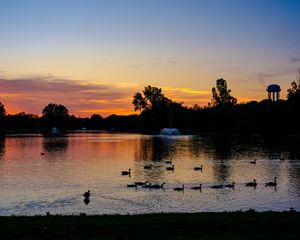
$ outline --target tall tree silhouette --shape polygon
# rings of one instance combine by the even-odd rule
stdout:
[[[216,81],[216,87],[213,87],[212,90],[212,105],[215,106],[226,104],[230,104],[234,105],[237,103],[237,99],[230,94],[231,90],[227,89],[227,81],[222,78],[221,78]]]
[[[286,91],[288,91],[287,98],[290,101],[295,101],[299,102],[300,100],[300,69],[299,72],[297,83],[296,81],[293,81],[291,84],[291,88]]]
[[[6,115],[6,111],[4,106],[0,101],[0,117],[2,117]]]
[[[42,120],[43,118],[43,122],[47,128],[52,127],[67,128],[70,118],[69,112],[67,108],[64,106],[59,104],[51,103],[44,107],[44,108],[42,112],[43,113]]]
[[[143,94],[139,92],[138,92],[134,94],[132,104],[134,105],[134,109],[135,111],[140,110],[138,111],[148,110],[159,107],[163,107],[172,101],[170,99],[166,98],[162,92],[161,88],[153,87],[149,85],[143,90]]]
[[[51,103],[44,107],[44,108],[42,112],[44,118],[50,118],[48,119],[55,118],[69,118],[69,113],[68,109],[64,106],[59,104]]]

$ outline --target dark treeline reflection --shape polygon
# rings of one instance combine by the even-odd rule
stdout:
[[[267,157],[271,159],[276,159],[280,158],[289,159],[295,160],[293,159],[300,159],[300,138],[299,136],[279,137],[273,137],[275,136],[270,137],[264,136],[263,140],[263,146],[265,153],[266,151],[268,155]]]
[[[176,153],[176,138],[160,136],[154,136],[156,137],[141,138],[139,147],[136,151],[135,156],[135,160],[138,161],[148,161],[161,162],[166,160],[167,159],[172,159],[172,158]]]
[[[5,136],[0,136],[0,159],[1,159],[5,152],[5,143],[6,139]]]
[[[43,135],[43,139],[42,148],[44,153],[56,153],[61,154],[67,151],[68,149],[69,143],[69,139],[67,135],[58,135],[56,136],[46,135],[47,134]]]
[[[233,172],[233,165],[238,161],[242,161],[251,166],[249,162],[255,159],[268,159],[271,171],[268,174],[271,179],[281,173],[282,161],[293,161],[300,158],[300,143],[299,138],[293,137],[283,137],[279,138],[269,137],[264,138],[260,136],[243,136],[221,135],[211,135],[207,136],[203,136],[173,137],[142,137],[135,149],[135,161],[139,162],[143,161],[143,165],[148,165],[152,162],[164,163],[169,160],[195,161],[200,164],[206,163],[202,160],[209,160],[212,164],[213,173],[215,179],[221,182],[225,182],[231,180],[231,176]],[[140,172],[150,176],[154,172],[138,168]],[[300,170],[294,169],[290,172],[300,177],[300,173],[294,173]]]
[[[232,136],[229,136],[226,135],[222,136],[216,136],[216,137],[212,139],[211,144],[210,146],[206,146],[214,150],[214,159],[216,160],[213,168],[214,174],[216,179],[220,181],[228,181],[226,180],[230,178],[231,169],[230,168],[230,162],[232,149],[232,145],[233,141]],[[216,161],[220,159],[219,163]]]

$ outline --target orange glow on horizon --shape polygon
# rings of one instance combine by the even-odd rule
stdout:
[[[135,112],[131,103],[131,98],[126,98],[126,102],[128,99],[128,104],[122,108],[108,107],[99,108],[85,109],[73,109],[65,105],[69,110],[71,115],[74,115],[78,117],[89,117],[94,114],[100,114],[103,118],[113,114],[120,115],[125,115],[140,114],[139,110]],[[171,97],[166,94],[166,96],[171,98],[174,101],[183,102],[183,106],[190,107],[194,106],[196,104],[202,107],[207,106],[210,101],[211,103],[211,96],[201,98],[194,95],[189,98]],[[6,110],[8,114],[16,114],[21,112],[25,112],[29,114],[36,114],[41,117],[42,107],[39,112],[35,111],[33,112],[27,111],[23,111],[22,106],[12,103],[8,98],[8,101],[1,101],[5,106]],[[246,103],[252,101],[260,101],[267,98],[266,96],[262,96],[261,99],[256,99],[245,97],[237,97],[239,103]],[[104,104],[109,102],[109,100],[90,100],[93,102]],[[11,94],[10,97],[12,97],[16,94]],[[19,96],[18,94],[15,95]],[[172,95],[174,94],[169,94]]]
[[[94,82],[88,82],[69,79],[61,79],[47,76],[36,78],[20,78],[12,79],[0,78],[1,93],[0,94],[0,101],[5,105],[6,111],[10,114],[14,114],[22,112],[33,114],[41,115],[43,108],[50,103],[55,103],[64,105],[68,108],[71,115],[83,117],[89,117],[93,114],[99,114],[104,117],[114,114],[119,115],[123,115],[140,114],[134,111],[132,103],[133,95],[137,92],[142,92],[145,87],[131,85],[127,86],[124,83],[111,85]],[[211,88],[207,87],[202,90],[198,86],[197,88],[165,86],[161,87],[154,84],[146,84],[147,85],[156,86],[161,88],[164,95],[170,99],[177,102],[183,102],[183,106],[190,107],[197,105],[204,107],[211,101]],[[264,88],[257,88],[258,90],[253,91],[253,97],[247,97],[247,93],[242,91],[237,95],[237,90],[232,91],[232,95],[237,98],[239,103],[243,103],[255,100],[260,101],[267,98],[267,96]]]

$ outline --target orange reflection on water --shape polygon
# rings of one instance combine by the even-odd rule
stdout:
[[[0,215],[13,214],[36,214],[48,211],[59,213],[76,213],[80,212],[95,213],[133,213],[171,211],[177,210],[182,212],[234,210],[253,208],[260,210],[275,209],[285,209],[289,207],[299,207],[300,186],[299,163],[292,156],[299,157],[299,141],[288,142],[285,138],[282,142],[274,142],[256,137],[247,139],[225,136],[179,136],[173,137],[140,135],[136,134],[113,134],[93,132],[78,132],[53,135],[10,135],[0,139],[0,184],[2,188],[0,195]],[[147,181],[157,185],[166,182],[164,189],[155,190],[144,189],[140,187],[136,189],[127,188],[127,185],[136,181]],[[225,189],[217,190],[209,188],[215,184],[225,184],[233,182],[237,183],[235,189]],[[82,193],[91,189],[91,203],[87,206],[83,204]],[[264,183],[271,181],[276,175],[278,179],[278,189],[264,187]],[[255,178],[259,184],[256,189],[245,187],[245,182],[251,181]],[[179,194],[173,191],[173,187],[179,187],[184,184],[187,190]],[[166,171],[166,161],[171,161],[174,166],[174,171]],[[202,193],[190,190],[191,186],[197,186],[203,184]],[[121,171],[131,168],[131,176],[122,176]],[[203,171],[195,171],[194,167],[203,165]],[[283,154],[287,157],[284,162],[278,158]],[[256,165],[250,164],[252,159],[257,159]],[[152,164],[152,169],[145,169],[144,166]]]

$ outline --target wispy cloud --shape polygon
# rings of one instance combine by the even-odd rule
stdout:
[[[133,68],[147,68],[160,66],[165,65],[177,65],[179,62],[176,60],[167,60],[169,61],[163,60],[164,61],[159,60],[161,61],[156,61],[145,63],[135,63],[127,65],[124,67]]]
[[[266,72],[262,72],[256,73],[254,74],[256,78],[263,87],[265,87],[269,84],[271,80],[276,80],[276,78],[284,76],[290,74],[294,72],[296,73],[297,71],[297,69],[293,67],[283,67],[280,69],[272,69]],[[291,80],[292,82],[292,79]]]
[[[295,63],[299,63],[300,62],[300,58],[299,57],[296,57],[288,59],[290,63],[294,64]]]
[[[162,87],[162,89],[166,96],[171,99],[180,102],[184,102],[185,107],[186,106],[191,106],[195,104],[202,105],[206,105],[207,103],[210,99],[211,92],[209,91],[201,90],[197,90],[188,88],[170,87],[166,86],[168,87]]]
[[[112,114],[130,114],[134,113],[132,103],[132,97],[135,92],[144,90],[135,86],[127,86],[124,84],[112,85],[68,79],[64,79],[51,76],[42,76],[38,77],[32,77],[8,79],[0,76],[0,101],[4,103],[8,112],[13,113],[24,111],[30,113],[41,114],[43,107],[52,102],[65,105],[71,113],[77,116],[89,116],[94,113],[98,113],[104,116]],[[163,93],[169,98],[175,101],[184,102],[184,105],[189,106],[196,104],[202,105],[207,104],[211,92],[186,88],[162,87]]]
[[[78,115],[87,115],[86,112],[105,112],[105,115],[119,112],[110,112],[110,109],[117,109],[121,112],[129,113],[132,109],[130,98],[135,90],[129,87],[123,87],[111,85],[99,84],[67,79],[62,79],[46,76],[47,77],[26,78],[10,79],[0,78],[0,86],[1,90],[0,97],[7,107],[9,112],[23,111],[40,114],[44,106],[51,102],[62,104],[67,106],[71,113]]]
[[[132,64],[126,65],[126,67],[131,68],[146,68],[158,66],[161,64],[159,63],[135,63],[137,64]]]

